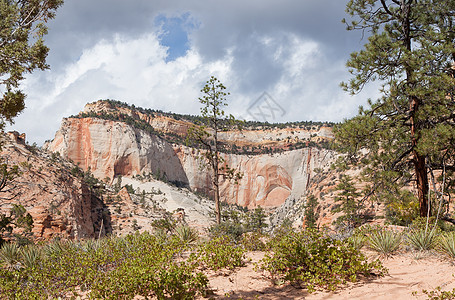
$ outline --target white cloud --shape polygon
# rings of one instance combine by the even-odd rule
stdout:
[[[364,102],[363,96],[351,97],[339,88],[339,82],[348,79],[343,57],[329,57],[325,41],[290,30],[300,24],[300,14],[292,23],[284,13],[275,15],[271,11],[267,19],[256,16],[259,26],[251,26],[253,15],[239,14],[233,7],[221,16],[202,11],[197,15],[202,23],[201,29],[189,35],[190,47],[186,54],[171,61],[166,61],[168,49],[159,43],[159,28],[149,28],[145,33],[133,35],[115,32],[77,52],[79,56],[74,61],[61,61],[59,67],[46,72],[34,73],[25,80],[23,85],[28,97],[26,103],[28,107],[16,121],[15,129],[27,133],[30,141],[39,143],[52,138],[62,118],[79,112],[87,102],[109,98],[127,102],[139,106],[181,113],[198,114],[200,91],[206,80],[212,75],[218,77],[227,87],[230,92],[228,112],[248,119],[247,109],[263,92],[267,92],[287,111],[283,117],[271,122],[280,122],[302,120],[324,120],[339,121],[356,113],[358,105]],[[289,29],[275,28],[269,19],[279,24],[288,22]]]
[[[155,32],[136,39],[129,39],[123,36],[118,36],[110,42],[103,40],[90,49],[84,50],[78,61],[69,65],[60,73],[54,73],[47,77],[47,89],[39,88],[43,81],[39,74],[30,76],[25,80],[24,85],[29,96],[27,103],[28,107],[18,119],[14,127],[18,130],[27,132],[32,141],[41,142],[45,139],[49,139],[57,129],[62,118],[80,111],[86,103],[103,98],[115,99],[135,104],[140,106],[182,113],[198,113],[198,99],[203,83],[212,75],[216,76],[221,80],[227,80],[230,76],[230,66],[232,59],[228,56],[224,59],[204,63],[198,53],[192,50],[188,51],[186,55],[175,60],[165,63],[166,48],[160,45]]]

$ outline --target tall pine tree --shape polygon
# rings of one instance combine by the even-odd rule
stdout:
[[[351,162],[364,164],[363,179],[371,183],[369,195],[384,197],[400,197],[404,185],[415,183],[420,215],[425,217],[429,211],[429,182],[431,171],[439,170],[454,171],[455,127],[454,75],[455,47],[455,0],[350,0],[347,6],[347,11],[354,20],[346,22],[348,30],[358,29],[370,37],[362,50],[352,53],[347,65],[353,76],[350,82],[341,84],[345,89],[353,94],[358,93],[368,82],[377,81],[381,84],[381,98],[374,100],[369,100],[367,108],[360,107],[358,116],[344,122],[336,128],[336,135],[341,149],[345,151]]]

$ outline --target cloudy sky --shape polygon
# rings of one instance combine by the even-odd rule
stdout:
[[[233,0],[227,1],[199,0],[66,0],[64,6],[60,8],[55,19],[49,23],[50,30],[45,42],[51,48],[48,58],[51,70],[37,71],[27,77],[22,86],[28,95],[25,110],[10,128],[27,134],[27,141],[41,145],[46,139],[52,139],[63,117],[79,113],[86,103],[101,99],[114,99],[144,107],[187,114],[198,114],[200,107],[197,100],[204,83],[213,75],[223,82],[230,93],[227,111],[239,118],[265,120],[275,122],[307,120],[340,121],[356,114],[358,106],[365,103],[367,98],[376,96],[375,88],[369,87],[358,96],[351,96],[339,87],[339,83],[350,78],[345,65],[350,53],[360,49],[365,42],[360,32],[347,32],[341,21],[347,0]]]

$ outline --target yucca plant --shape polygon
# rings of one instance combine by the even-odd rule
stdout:
[[[89,239],[80,243],[80,247],[81,247],[83,251],[88,252],[95,252],[101,248],[103,244],[102,240],[99,240]]]
[[[390,230],[382,229],[378,229],[371,232],[367,239],[368,245],[371,249],[386,257],[392,255],[399,247],[401,243],[402,238],[401,234]]]
[[[435,230],[415,229],[417,230],[412,230],[406,234],[406,236],[407,240],[412,248],[416,250],[423,251],[429,250],[433,249],[436,245],[437,239],[437,235]]]
[[[39,262],[42,258],[42,251],[40,247],[33,245],[27,245],[29,246],[22,247],[20,252],[21,256],[21,262],[24,267],[31,269],[35,268]]]
[[[65,250],[66,251],[70,246],[74,246],[75,245],[70,245],[70,242],[56,239],[46,245],[43,249],[43,251],[46,257],[51,258],[57,259],[61,257]]]
[[[189,227],[191,226],[185,225],[181,225],[175,229],[175,234],[178,238],[179,240],[188,245],[190,245],[194,243],[199,239],[199,235],[196,229]]]
[[[0,250],[0,264],[9,270],[13,270],[18,268],[21,266],[19,262],[20,255],[20,251],[18,245],[14,243],[5,243]]]
[[[363,235],[357,234],[355,234],[346,239],[346,241],[352,245],[355,249],[359,250],[365,246],[367,238]]]
[[[451,233],[446,233],[441,236],[437,245],[437,250],[453,259],[455,259],[455,232],[449,232]]]

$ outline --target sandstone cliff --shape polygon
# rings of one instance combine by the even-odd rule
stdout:
[[[54,140],[47,144],[46,148],[53,152],[59,152],[62,156],[72,160],[85,170],[90,169],[97,178],[111,180],[118,175],[131,176],[153,173],[180,186],[187,186],[194,191],[209,193],[210,175],[200,167],[200,162],[197,158],[197,150],[178,143],[173,143],[161,137],[158,133],[168,133],[183,137],[191,123],[156,114],[146,114],[133,108],[116,107],[105,100],[86,105],[84,113],[92,112],[91,118],[82,116],[64,119],[60,129],[56,134]],[[276,207],[282,205],[286,199],[298,199],[306,190],[316,168],[322,169],[328,167],[336,155],[333,151],[311,147],[305,147],[300,149],[271,154],[249,155],[223,154],[229,166],[243,173],[243,177],[237,185],[227,181],[223,182],[221,186],[222,200],[251,208],[258,206],[267,207]],[[230,143],[238,143],[251,147],[261,145],[270,145],[284,149],[293,141],[330,139],[332,135],[330,128],[320,126],[316,128],[283,128],[260,130],[248,130],[240,132],[223,132],[223,139]],[[121,121],[98,118],[92,114],[120,112],[136,120],[142,120],[151,125],[157,133],[151,133]]]
[[[88,187],[78,178],[71,174],[69,165],[56,156],[52,157],[35,147],[25,144],[25,137],[13,131],[2,138],[2,149],[1,154],[2,162],[9,166],[18,165],[20,176],[9,182],[0,194],[0,211],[4,213],[8,211],[12,204],[21,204],[32,216],[34,221],[33,234],[36,239],[46,239],[58,236],[74,238],[86,238],[95,236],[94,224],[99,224],[102,217],[103,204],[89,192]]]

